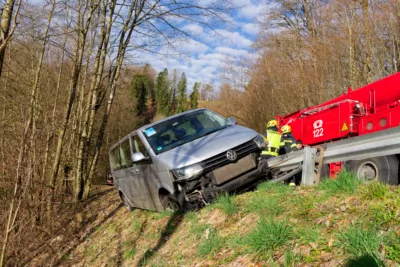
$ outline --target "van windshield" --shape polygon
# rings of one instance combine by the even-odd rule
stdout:
[[[233,125],[226,120],[226,119],[208,110],[200,110],[195,112],[182,115],[156,124],[144,130],[144,135],[151,146],[155,154],[159,154],[212,133]]]

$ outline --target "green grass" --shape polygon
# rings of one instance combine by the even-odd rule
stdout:
[[[372,200],[383,200],[389,191],[387,187],[387,186],[384,185],[376,181],[372,181],[374,182],[367,183],[360,187],[359,190],[360,195],[363,199]]]
[[[383,237],[384,243],[384,244],[386,252],[386,258],[391,260],[398,261],[400,260],[400,239],[394,231],[387,231]]]
[[[136,218],[132,217],[132,219],[131,228],[133,232],[139,232],[141,230],[143,222],[142,221],[140,218]]]
[[[125,250],[124,254],[124,258],[125,260],[128,259],[133,259],[136,254],[136,247],[129,247]]]
[[[204,236],[206,229],[212,227],[208,224],[203,224],[199,223],[195,222],[197,223],[192,224],[190,228],[190,230],[191,234],[195,236],[195,238],[200,238],[203,234]]]
[[[112,223],[108,225],[107,228],[107,232],[111,234],[115,234],[117,231],[117,225],[114,223]]]
[[[195,223],[197,220],[197,212],[193,211],[190,211],[186,212],[184,216],[185,220],[189,221],[187,222]]]
[[[374,205],[370,205],[369,210],[369,216],[373,218],[372,222],[373,226],[376,226],[381,227],[385,225],[395,224],[398,216],[398,206],[394,203],[383,203],[379,203]]]
[[[287,184],[281,183],[263,182],[264,183],[260,183],[257,187],[258,191],[263,192],[271,192],[280,195],[285,195],[290,193],[293,192],[293,188],[289,187]]]
[[[232,215],[236,213],[237,213],[238,209],[236,204],[231,196],[227,193],[223,194],[224,195],[219,196],[215,204],[214,203],[214,207],[222,210],[228,215]]]
[[[86,248],[85,247],[84,255],[90,259],[92,261],[94,260],[95,256],[98,252],[99,251],[99,247],[95,244],[94,244],[90,246]]]
[[[274,221],[271,217],[268,221],[261,219],[257,224],[255,228],[247,237],[246,242],[251,252],[255,253],[259,256],[263,258],[270,255],[274,250],[283,246],[290,240],[293,238],[293,231],[292,227],[283,221]]]
[[[286,250],[284,254],[284,265],[285,267],[289,267],[296,266],[296,264],[298,261],[299,256],[295,254],[294,254],[292,250]]]
[[[153,212],[152,217],[152,218],[157,219],[162,219],[167,217],[171,217],[174,213],[174,211],[168,210],[160,212]]]
[[[335,194],[340,194],[344,193],[349,194],[354,194],[358,186],[362,183],[357,177],[355,174],[350,172],[346,170],[342,170],[339,174],[338,173],[335,180],[328,179],[324,180],[320,183],[319,188],[326,191],[327,193],[332,195]]]
[[[317,243],[321,237],[322,236],[321,233],[322,233],[321,228],[320,226],[316,226],[314,225],[313,227],[307,226],[300,227],[300,228],[296,230],[296,237],[297,241],[299,241],[304,244]]]
[[[257,192],[246,202],[244,207],[244,211],[248,213],[252,213],[250,212],[261,214],[273,216],[276,216],[284,212],[284,208],[280,205],[276,199],[266,194],[261,192]]]
[[[354,257],[360,257],[365,255],[369,255],[377,258],[378,253],[378,249],[381,242],[381,237],[378,236],[375,230],[367,230],[354,226],[350,226],[346,232],[338,234],[337,237],[338,242],[338,246],[342,248],[345,252]]]
[[[208,236],[204,236],[199,245],[197,250],[199,255],[202,256],[212,255],[220,250],[224,244],[223,240],[218,234],[217,230],[216,230],[212,228],[207,228],[210,229],[209,232]]]

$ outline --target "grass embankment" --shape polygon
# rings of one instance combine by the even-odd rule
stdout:
[[[261,183],[256,191],[233,196],[225,195],[220,197],[217,202],[197,212],[179,213],[158,213],[136,210],[131,213],[123,210],[96,230],[93,235],[69,254],[63,256],[64,264],[79,263],[94,266],[106,265],[133,266],[141,265],[152,266],[338,266],[397,266],[395,262],[400,262],[400,221],[399,217],[400,189],[375,183],[362,184],[349,173],[342,172],[336,180],[324,180],[318,188],[298,187],[294,189],[282,184]]]

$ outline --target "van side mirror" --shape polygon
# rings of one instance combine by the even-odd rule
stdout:
[[[149,158],[144,156],[142,152],[136,152],[138,153],[133,153],[131,157],[133,163],[135,163],[145,161],[149,159]]]
[[[228,120],[231,124],[236,125],[238,123],[236,119],[233,117],[229,117]]]

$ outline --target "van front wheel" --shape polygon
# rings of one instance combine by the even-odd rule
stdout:
[[[180,206],[178,202],[175,198],[170,195],[164,195],[162,196],[161,197],[161,202],[163,207],[165,211],[176,211],[180,210]]]

